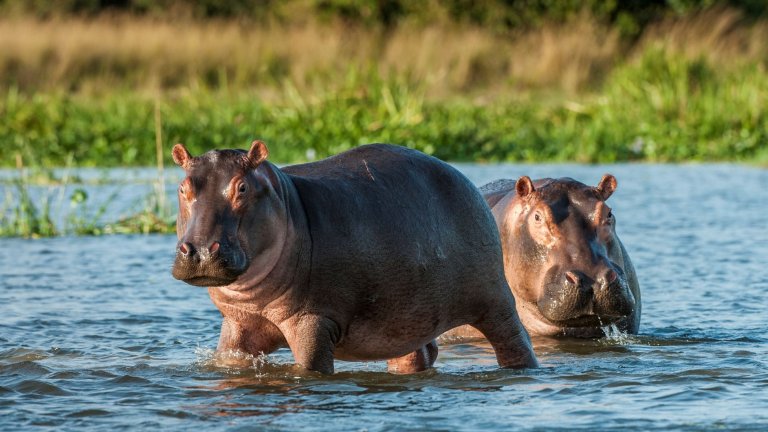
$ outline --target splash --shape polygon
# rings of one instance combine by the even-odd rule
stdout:
[[[219,352],[209,348],[198,346],[195,350],[196,361],[194,363],[199,367],[209,369],[224,370],[225,372],[237,374],[250,370],[254,371],[256,377],[263,377],[270,373],[278,372],[290,367],[290,364],[283,362],[278,359],[263,353],[258,355],[254,355],[237,350],[226,350]]]
[[[625,345],[629,344],[633,342],[632,336],[627,333],[622,331],[613,323],[599,327],[604,332],[605,337],[601,340],[612,345]]]

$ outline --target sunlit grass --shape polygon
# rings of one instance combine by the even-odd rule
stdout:
[[[501,35],[481,28],[440,24],[400,26],[388,31],[312,21],[246,28],[235,22],[164,22],[138,18],[58,19],[42,21],[26,18],[0,20],[0,166],[17,167],[19,174],[4,188],[0,210],[0,236],[38,237],[51,235],[172,232],[173,206],[165,201],[163,172],[172,144],[183,141],[195,155],[214,148],[244,148],[256,137],[267,142],[272,162],[289,163],[320,159],[369,142],[387,142],[407,146],[449,161],[492,162],[738,161],[768,165],[768,21],[745,22],[734,10],[714,9],[650,25],[636,41],[621,40],[617,32],[587,15],[560,25],[543,25],[522,33]],[[52,177],[46,167],[143,166],[158,164],[157,184],[132,215],[116,221],[103,220],[117,196],[96,200],[84,188],[67,188],[79,182],[74,176]],[[56,223],[52,214],[65,215]]]

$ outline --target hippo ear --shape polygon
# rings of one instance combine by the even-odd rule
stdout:
[[[605,174],[600,181],[596,189],[599,195],[603,201],[607,200],[613,193],[617,187],[617,180],[613,175],[609,174]]]
[[[252,141],[251,147],[247,154],[247,157],[250,164],[255,168],[265,160],[267,159],[269,153],[267,147],[264,142],[258,140]]]
[[[523,198],[534,192],[534,188],[532,180],[527,176],[521,176],[517,181],[515,185],[516,192],[518,197]]]
[[[183,168],[187,168],[189,162],[192,157],[191,155],[184,145],[179,143],[173,147],[172,152],[172,156],[175,163]]]

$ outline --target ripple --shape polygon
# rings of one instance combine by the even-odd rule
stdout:
[[[0,364],[4,364],[21,362],[42,360],[49,357],[48,353],[38,350],[23,348],[15,348],[0,352]]]
[[[0,375],[5,376],[10,376],[14,375],[21,376],[35,376],[39,377],[49,374],[51,370],[33,361],[26,360],[28,361],[20,361],[10,364],[0,365]]]
[[[109,382],[113,384],[126,385],[126,384],[131,385],[142,384],[149,384],[152,382],[146,378],[130,375],[123,375],[112,379]]]
[[[55,385],[44,381],[36,380],[25,380],[11,387],[16,391],[20,393],[42,396],[68,396],[70,393]]]
[[[113,413],[109,411],[102,409],[84,409],[68,414],[67,417],[74,418],[100,417],[110,415]]]
[[[264,357],[235,352],[214,352],[222,317],[203,290],[191,290],[168,273],[175,236],[122,236],[42,239],[34,241],[4,238],[0,254],[0,302],[5,308],[0,323],[0,430],[21,430],[44,424],[63,430],[248,430],[564,430],[763,430],[768,420],[768,328],[762,308],[768,298],[768,281],[763,270],[768,248],[761,243],[768,200],[768,171],[735,166],[591,166],[471,165],[477,176],[568,176],[595,181],[607,170],[619,175],[621,186],[611,201],[616,214],[621,216],[620,234],[633,259],[643,291],[643,318],[639,335],[627,335],[607,326],[606,338],[533,340],[542,368],[500,371],[489,343],[481,340],[449,344],[442,340],[436,367],[416,375],[388,375],[385,362],[337,363],[335,376],[308,373],[295,366],[291,351],[283,349]],[[732,224],[732,208],[739,208],[741,224]]]

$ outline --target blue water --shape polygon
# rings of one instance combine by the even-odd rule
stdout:
[[[534,340],[541,368],[521,371],[499,370],[487,343],[443,344],[434,370],[410,376],[387,375],[384,362],[358,363],[337,362],[334,376],[303,373],[292,365],[291,353],[285,349],[266,357],[242,359],[243,368],[220,368],[213,355],[221,318],[203,290],[173,280],[169,273],[175,241],[173,236],[64,237],[38,240],[0,239],[0,430],[25,430],[44,425],[59,430],[175,429],[226,430],[607,430],[768,430],[768,170],[732,165],[626,165],[604,166],[539,165],[458,165],[477,184],[503,177],[569,176],[594,185],[606,171],[616,175],[620,185],[610,201],[616,215],[618,232],[635,263],[643,292],[643,315],[639,337],[612,333],[598,340]],[[137,198],[152,186],[139,181],[126,189]],[[92,197],[103,197],[110,185],[87,185]]]

